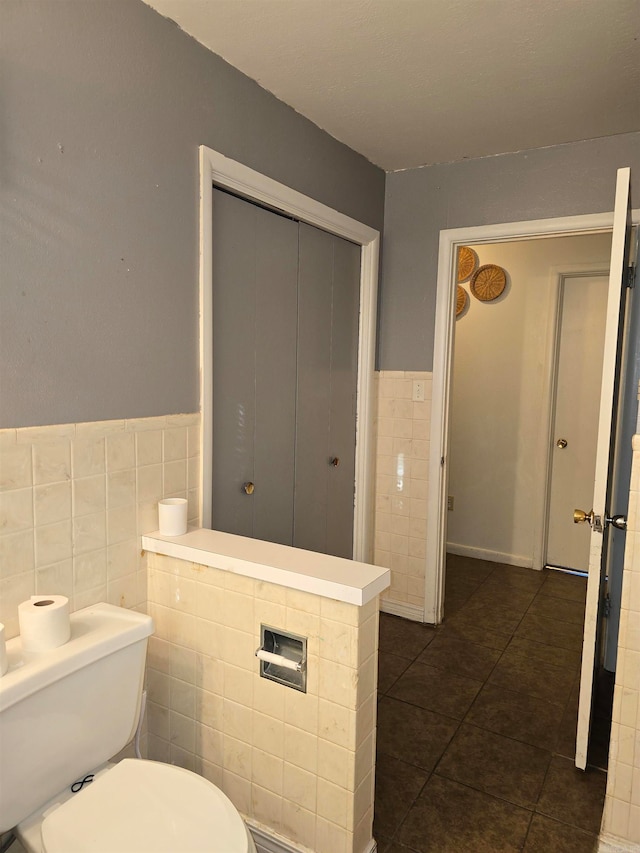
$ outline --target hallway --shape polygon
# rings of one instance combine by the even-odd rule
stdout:
[[[541,572],[448,555],[444,625],[436,628],[380,613],[378,746],[374,832],[380,853],[492,853],[523,850],[527,853],[586,853],[595,849],[605,792],[608,747],[608,713],[597,717],[587,773],[576,770],[573,763],[586,580],[548,571]]]

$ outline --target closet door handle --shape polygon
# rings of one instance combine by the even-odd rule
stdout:
[[[251,495],[254,493],[255,487],[254,483],[249,481],[243,484],[243,490],[247,495]]]
[[[334,467],[338,467],[340,463],[340,461],[339,457],[332,457],[330,460],[330,464]]]

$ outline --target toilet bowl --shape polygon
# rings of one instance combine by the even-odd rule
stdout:
[[[256,853],[255,844],[243,820],[229,799],[216,786],[197,774],[176,766],[140,759],[125,759],[118,764],[110,765],[96,773],[93,781],[74,794],[70,789],[48,803],[44,809],[18,825],[16,833],[28,853],[167,853]]]
[[[256,848],[242,817],[222,791],[203,777],[181,767],[140,759],[125,759],[115,765],[108,762],[133,739],[140,717],[147,641],[154,628],[150,616],[102,603],[71,613],[69,642],[36,655],[23,651],[19,636],[7,642],[8,670],[0,681],[0,834],[13,829],[29,853],[256,853]]]

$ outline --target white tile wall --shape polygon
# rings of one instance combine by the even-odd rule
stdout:
[[[148,749],[150,758],[172,762],[201,773],[220,787],[249,820],[313,853],[363,853],[372,837],[378,625],[378,600],[358,607],[164,556],[149,554],[149,610],[157,627],[150,641],[148,667]],[[308,637],[308,689],[306,694],[260,678],[258,661],[254,653],[259,644],[261,623]]]
[[[606,795],[601,835],[623,840],[622,849],[640,850],[640,434],[633,438],[633,461],[624,568],[619,640]]]
[[[146,565],[140,554],[140,535],[157,529],[157,501],[164,496],[188,497],[190,523],[197,523],[199,508],[199,464],[200,414],[188,414],[139,419],[0,430],[0,621],[5,624],[8,639],[18,633],[17,605],[33,593],[67,594],[74,610],[102,600],[143,609],[146,604]]]
[[[427,372],[403,371],[382,371],[376,374],[378,408],[377,413],[376,497],[374,563],[391,569],[391,586],[382,596],[384,600],[410,605],[422,610],[424,603],[427,503],[432,374]],[[425,381],[425,402],[412,402],[413,381],[417,379]]]

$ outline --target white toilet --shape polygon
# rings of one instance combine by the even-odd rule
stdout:
[[[113,765],[107,762],[133,739],[140,711],[147,641],[154,628],[151,617],[107,604],[98,604],[71,615],[71,639],[64,646],[36,655],[23,655],[19,637],[7,643],[9,670],[0,681],[0,833],[13,829],[29,853],[257,853],[247,826],[228,798],[213,784],[189,770],[158,762],[130,758]]]

